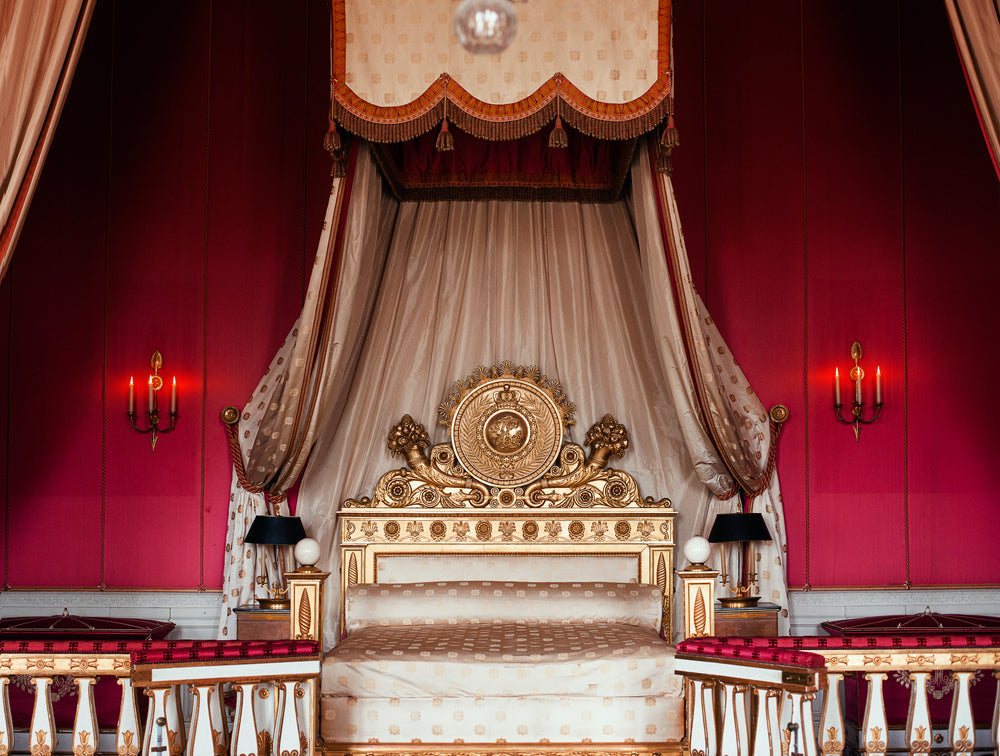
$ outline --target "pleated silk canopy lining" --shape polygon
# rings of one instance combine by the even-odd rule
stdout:
[[[657,128],[671,112],[671,0],[529,0],[515,3],[519,29],[511,45],[499,55],[474,55],[461,48],[453,27],[456,0],[332,0],[332,97],[329,148],[342,156],[340,128],[373,143],[376,160],[397,197],[402,199],[503,198],[611,201],[620,195],[638,136]]]

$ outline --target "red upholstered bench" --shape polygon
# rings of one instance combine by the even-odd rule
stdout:
[[[961,638],[962,646],[996,645],[1000,630],[1000,617],[932,612],[928,609],[921,613],[865,617],[821,623],[821,627],[832,636],[843,638],[895,637],[904,632],[909,637],[926,638],[931,645],[944,638],[949,646]],[[942,671],[932,675],[928,681],[928,705],[932,724],[945,727],[950,719],[954,681],[950,674]],[[883,685],[883,697],[890,726],[905,727],[910,697],[909,679],[902,673],[890,675]],[[988,723],[992,720],[995,691],[994,680],[988,676],[977,675],[971,680],[970,695],[974,718],[977,723]],[[853,674],[844,679],[845,717],[855,725],[863,720],[868,684],[862,675]]]
[[[58,642],[67,643],[79,642],[108,644],[107,648],[131,641],[156,641],[164,639],[176,626],[170,621],[133,618],[77,616],[64,611],[62,615],[11,617],[0,619],[0,648],[8,649],[7,653],[30,653],[13,650],[12,644],[25,642],[42,643]],[[121,688],[113,677],[100,677],[94,687],[94,704],[100,728],[114,728],[117,724],[121,699]],[[54,682],[52,693],[54,717],[58,728],[72,727],[77,705],[77,689],[68,676],[61,676]],[[14,727],[27,727],[30,723],[34,694],[25,677],[16,677],[8,688]],[[139,697],[140,714],[145,712],[146,704],[145,697]],[[124,653],[114,650],[94,650],[89,653]],[[64,653],[78,653],[75,648]]]

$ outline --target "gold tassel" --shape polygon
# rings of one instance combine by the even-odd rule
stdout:
[[[436,151],[452,151],[454,148],[454,142],[453,137],[449,131],[447,119],[443,119],[440,132],[439,133],[435,145]]]
[[[564,149],[568,147],[568,138],[567,133],[563,126],[560,115],[557,114],[554,127],[549,137],[548,144],[549,148]]]
[[[671,112],[668,117],[667,125],[662,134],[660,139],[657,160],[657,168],[658,172],[672,175],[672,150],[679,145],[679,132],[675,125],[673,114]]]
[[[338,155],[342,153],[342,141],[338,130],[336,121],[332,118],[329,121],[328,131],[324,137],[323,144],[324,149],[328,151],[332,159],[336,160]]]

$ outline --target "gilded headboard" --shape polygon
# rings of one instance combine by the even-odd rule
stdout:
[[[469,579],[614,581],[656,584],[663,589],[663,630],[669,634],[671,605],[675,511],[668,499],[642,498],[632,475],[607,466],[612,456],[622,457],[629,445],[627,430],[609,414],[590,428],[585,440],[589,455],[577,444],[563,442],[564,429],[574,423],[574,409],[558,383],[546,379],[538,369],[503,364],[489,368],[481,367],[454,387],[440,409],[440,424],[449,429],[451,442],[432,446],[424,426],[405,415],[389,432],[388,449],[406,459],[407,467],[382,474],[371,497],[345,501],[341,512],[342,588],[358,583]]]

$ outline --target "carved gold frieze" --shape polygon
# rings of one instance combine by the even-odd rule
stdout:
[[[78,676],[85,672],[89,676],[107,675],[112,676],[127,676],[131,668],[129,655],[111,655],[92,657],[82,657],[70,655],[58,655],[42,657],[12,654],[5,654],[0,663],[1,668],[13,675],[42,675],[50,677],[56,677],[65,675]]]
[[[545,379],[535,368],[520,368],[506,363],[495,368],[482,368],[456,387],[441,413],[451,434],[451,444],[442,443],[432,446],[424,426],[407,414],[389,430],[387,446],[391,454],[403,456],[408,467],[389,471],[378,480],[372,496],[346,500],[344,509],[415,508],[421,509],[506,508],[564,508],[587,509],[638,507],[670,507],[670,501],[641,497],[634,477],[607,465],[612,456],[622,457],[629,446],[628,430],[608,414],[590,428],[585,437],[589,457],[580,445],[562,442],[564,426],[572,424],[572,409],[559,386]]]
[[[360,521],[346,513],[342,519],[342,543],[370,544],[385,543],[506,543],[537,542],[602,543],[612,539],[622,542],[673,543],[672,510],[660,510],[654,514],[650,509],[642,513],[630,512],[628,516],[613,520],[597,517],[579,517],[563,519],[538,519],[527,517],[460,519],[450,522],[437,519],[429,520],[401,520],[379,517]]]

